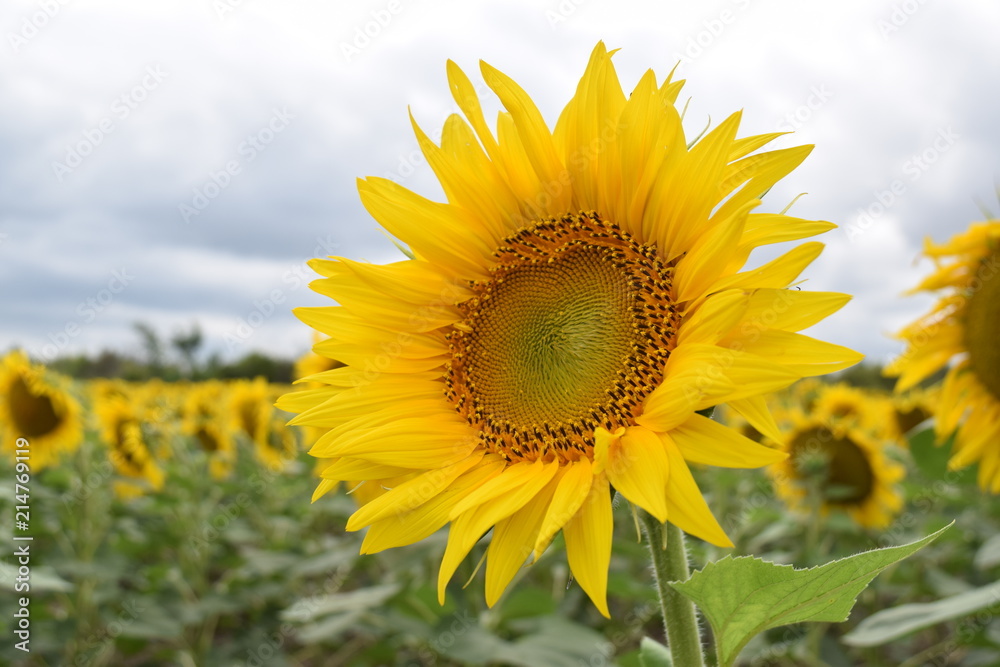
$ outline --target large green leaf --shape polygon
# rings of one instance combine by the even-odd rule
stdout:
[[[670,585],[697,604],[711,625],[715,634],[720,665],[731,666],[741,650],[752,637],[768,629],[798,622],[841,622],[846,620],[858,594],[884,569],[915,552],[942,534],[947,527],[911,544],[869,551],[809,569],[799,570],[787,565],[779,565],[751,557],[726,558],[708,565],[685,582],[675,582]]]
[[[941,622],[965,616],[988,607],[1000,608],[1000,582],[929,603],[918,603],[908,604],[878,612],[865,619],[854,629],[843,637],[844,642],[853,646],[873,646],[880,645],[913,631]]]

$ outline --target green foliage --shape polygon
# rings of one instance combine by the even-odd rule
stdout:
[[[928,603],[914,603],[880,611],[865,619],[853,630],[843,637],[843,641],[852,646],[875,646],[883,644],[915,631],[938,623],[968,616],[973,613],[986,609],[991,610],[990,619],[1000,608],[1000,582]]]
[[[841,622],[847,619],[858,595],[884,569],[915,552],[938,537],[945,529],[941,530],[912,544],[869,551],[806,570],[800,570],[751,557],[723,558],[694,573],[688,581],[671,583],[672,587],[696,603],[714,629],[720,665],[728,667],[734,663],[738,654],[752,637],[768,629],[799,622]]]
[[[639,653],[639,660],[641,667],[672,667],[673,664],[669,648],[650,638],[647,637],[642,640]]]

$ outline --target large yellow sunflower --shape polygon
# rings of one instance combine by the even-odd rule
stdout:
[[[863,527],[878,528],[887,526],[902,507],[902,497],[896,483],[906,474],[903,466],[886,455],[887,441],[859,427],[853,421],[824,418],[794,410],[787,413],[791,424],[785,435],[782,446],[788,454],[788,458],[769,467],[768,471],[774,481],[778,493],[792,508],[807,511],[814,493],[820,511],[825,514],[833,510],[844,511]]]
[[[62,454],[75,450],[82,440],[82,421],[80,404],[72,394],[65,379],[46,370],[44,366],[33,364],[22,351],[13,351],[0,361],[0,436],[3,440],[3,450],[29,456],[31,469],[37,471],[57,462]],[[27,449],[17,449],[16,444],[21,437],[30,443]]]
[[[377,221],[412,250],[412,259],[379,266],[345,259],[315,260],[310,265],[323,277],[311,286],[340,306],[297,309],[300,319],[330,337],[315,346],[316,353],[348,364],[308,378],[324,386],[284,396],[278,406],[300,415],[293,422],[325,429],[310,453],[329,462],[319,494],[343,480],[405,479],[355,512],[347,529],[369,528],[364,549],[373,551],[417,542],[451,522],[439,576],[439,596],[472,547],[492,528],[485,575],[487,604],[494,604],[520,567],[541,554],[561,529],[574,577],[604,615],[612,532],[611,487],[659,519],[719,546],[731,546],[696,484],[687,463],[756,468],[783,457],[697,412],[726,402],[764,434],[776,430],[761,396],[804,377],[842,369],[860,360],[858,353],[795,333],[844,306],[845,295],[785,289],[821,251],[821,243],[804,243],[758,268],[741,270],[751,251],[761,245],[805,238],[834,228],[834,224],[754,211],[762,194],[805,159],[810,146],[754,153],[779,134],[736,138],[741,114],[735,113],[689,148],[675,102],[683,81],[659,83],[649,70],[629,96],[622,91],[609,52],[599,43],[571,101],[551,132],[530,97],[506,75],[483,63],[482,76],[504,106],[494,134],[488,126],[471,82],[453,62],[446,67],[451,91],[464,116],[448,117],[438,146],[413,122],[419,145],[442,185],[448,203],[435,203],[383,178],[360,180],[361,201]]]
[[[993,493],[1000,492],[1000,350],[997,344],[1000,314],[1000,220],[974,224],[941,246],[926,240],[924,253],[937,264],[937,269],[912,291],[943,292],[939,301],[929,312],[902,330],[897,336],[908,344],[906,351],[887,368],[887,373],[900,376],[895,389],[902,393],[949,364],[953,359],[957,361],[948,371],[934,408],[936,433],[942,441],[955,434],[953,453],[948,465],[955,470],[979,460],[978,482],[981,487]]]

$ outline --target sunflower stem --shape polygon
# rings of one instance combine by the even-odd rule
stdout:
[[[690,577],[683,532],[671,523],[661,523],[647,512],[639,510],[646,533],[668,644],[674,665],[678,667],[703,667],[704,663],[700,633],[694,604],[689,600],[669,586],[667,582],[684,581]]]

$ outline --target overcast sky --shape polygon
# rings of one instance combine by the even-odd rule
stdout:
[[[309,347],[310,331],[290,314],[291,307],[325,303],[304,286],[311,276],[304,261],[331,253],[383,263],[400,256],[358,202],[356,176],[388,176],[429,197],[442,196],[408,126],[407,106],[432,137],[453,108],[445,75],[445,59],[455,59],[477,83],[479,58],[514,77],[533,97],[551,125],[567,102],[598,39],[621,50],[614,58],[627,92],[650,66],[662,78],[679,60],[690,134],[743,108],[741,135],[795,129],[774,146],[817,144],[807,161],[767,195],[762,210],[779,211],[802,191],[791,213],[842,225],[822,238],[828,248],[806,273],[808,289],[854,293],[852,304],[810,332],[886,361],[901,348],[886,336],[929,306],[928,298],[900,298],[929,268],[914,262],[925,236],[940,241],[983,217],[978,202],[996,213],[1000,148],[1000,3],[990,0],[945,3],[941,0],[805,2],[791,0],[478,2],[403,0],[334,3],[279,0],[5,1],[0,13],[0,348],[23,347],[37,358],[106,348],[137,353],[133,321],[146,321],[166,337],[197,322],[207,334],[207,347],[231,359],[256,349],[291,357]]]

